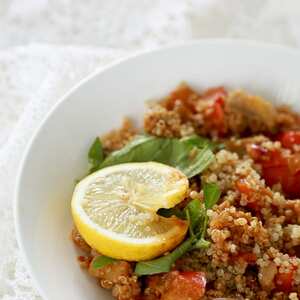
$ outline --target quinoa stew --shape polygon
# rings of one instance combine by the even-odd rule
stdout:
[[[258,299],[295,300],[300,299],[300,116],[285,106],[276,107],[265,99],[242,90],[227,90],[223,87],[216,87],[203,91],[197,91],[183,83],[166,97],[158,101],[149,103],[143,122],[143,128],[136,128],[129,118],[124,119],[122,127],[95,139],[88,154],[90,165],[89,175],[76,186],[72,201],[72,210],[75,226],[71,234],[72,240],[81,253],[78,257],[79,265],[105,289],[111,290],[113,298],[120,300],[143,300]]]

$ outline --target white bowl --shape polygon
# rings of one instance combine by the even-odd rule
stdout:
[[[15,215],[18,240],[31,274],[44,298],[50,300],[100,300],[112,299],[109,293],[103,290],[83,271],[79,267],[76,261],[76,251],[69,239],[72,222],[70,211],[70,200],[75,180],[87,172],[87,151],[95,136],[118,126],[123,116],[135,116],[141,120],[145,100],[165,95],[183,80],[200,89],[216,85],[224,85],[228,87],[243,88],[270,98],[271,101],[289,103],[298,111],[300,107],[299,97],[300,59],[299,52],[277,46],[270,46],[246,42],[211,40],[192,43],[142,54],[122,61],[100,71],[81,82],[64,97],[49,114],[36,133],[27,150],[21,167],[16,194],[16,204]]]

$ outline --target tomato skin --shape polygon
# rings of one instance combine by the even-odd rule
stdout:
[[[211,124],[211,128],[216,130],[219,136],[223,136],[226,134],[227,130],[226,122],[225,118],[224,105],[225,104],[224,99],[224,95],[220,97],[215,99],[212,105],[212,110],[210,114],[206,117],[207,123]]]
[[[266,167],[263,167],[262,175],[265,180],[267,185],[269,186],[273,186],[275,184],[280,183],[282,187],[283,192],[290,198],[292,199],[297,198],[300,196],[300,172],[294,173],[289,169],[288,165],[284,166]]]
[[[183,272],[173,271],[169,273],[170,277],[166,279],[166,289],[162,295],[161,300],[172,300],[176,299],[185,300],[198,300],[202,298],[205,292],[206,281],[205,276],[202,272],[195,272],[189,271]]]
[[[300,160],[298,154],[291,154],[287,157],[284,157],[281,151],[278,149],[269,150],[259,145],[253,144],[248,149],[249,155],[253,158],[255,162],[261,164],[262,168],[262,176],[265,180],[266,184],[271,187],[275,184],[280,183],[283,191],[288,197],[292,199],[300,197],[300,186],[299,182],[300,178]]]
[[[202,298],[205,293],[206,279],[205,274],[201,272],[183,271],[179,271],[175,270],[167,273],[150,276],[147,279],[147,287],[151,292],[143,299],[148,300],[152,300],[156,299],[165,300],[173,300],[177,299],[184,300],[198,300]]]
[[[216,124],[217,125],[223,125],[224,119],[224,114],[222,100],[224,99],[220,98],[216,100],[213,106],[213,112],[211,116]]]
[[[281,291],[282,292],[288,293],[292,291],[293,285],[294,269],[291,269],[289,272],[285,273],[277,273],[277,275],[275,277],[275,283],[277,290]]]
[[[248,151],[250,155],[256,162],[260,163],[264,167],[287,166],[287,162],[286,160],[282,155],[280,151],[281,150],[276,149],[272,150],[269,150],[261,146],[256,144],[252,144],[248,149]]]
[[[202,97],[207,99],[208,98],[215,100],[222,98],[223,100],[228,94],[228,93],[223,86],[221,86],[217,87],[208,89],[203,93]],[[224,105],[224,102],[223,103]]]
[[[211,112],[205,117],[205,121],[210,125],[211,129],[216,131],[217,132],[219,136],[223,136],[227,131],[225,119],[224,107],[225,105],[225,98],[228,94],[224,87],[220,86],[221,87],[217,87],[206,90],[201,96],[201,99],[205,100],[209,100],[211,103]]]
[[[284,132],[283,131],[280,135],[279,133],[278,139],[281,143],[284,148],[293,149],[293,146],[296,145],[300,145],[300,131],[288,131]]]
[[[265,179],[266,183],[268,186],[272,186],[277,183],[281,183],[283,186],[283,184],[285,181],[285,177],[289,176],[288,175],[288,167],[286,166],[276,166],[274,167],[263,167],[263,178]]]

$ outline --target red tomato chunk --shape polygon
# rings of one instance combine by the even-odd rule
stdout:
[[[300,145],[300,131],[288,131],[281,133],[278,137],[278,139],[281,143],[283,147],[291,149],[293,149],[293,146],[296,145]]]
[[[298,154],[291,154],[285,158],[279,149],[269,150],[267,149],[255,144],[254,143],[248,151],[250,155],[257,163],[261,164],[262,168],[262,176],[265,180],[267,185],[271,187],[276,184],[280,183],[283,191],[287,196],[294,199],[300,197],[300,187],[299,183],[300,177],[300,160]]]
[[[277,273],[277,275],[275,277],[275,282],[277,289],[278,290],[283,292],[288,293],[292,291],[293,285],[294,269],[291,269],[289,272],[285,273]]]
[[[148,280],[148,286],[156,296],[155,300],[156,299],[165,300],[172,300],[176,299],[185,300],[199,300],[203,297],[205,293],[206,279],[204,273],[200,272],[194,272],[190,271],[182,272],[176,271],[172,271],[162,275],[157,275],[151,276]],[[150,297],[148,299],[154,299]],[[158,294],[160,296],[157,298]]]

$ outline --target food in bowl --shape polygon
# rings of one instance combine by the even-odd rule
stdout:
[[[118,300],[146,300],[251,299],[287,299],[296,300],[300,295],[300,116],[285,106],[276,107],[263,98],[249,94],[244,91],[228,91],[223,87],[212,88],[200,93],[186,84],[182,84],[162,100],[150,104],[144,118],[144,130],[137,130],[130,121],[126,118],[121,129],[115,130],[100,138],[96,138],[89,151],[90,174],[76,185],[72,200],[72,212],[75,225],[71,235],[75,244],[82,252],[78,259],[80,266],[97,279],[101,287],[112,290],[112,295]]]

